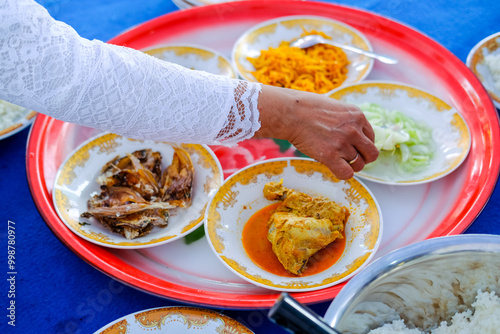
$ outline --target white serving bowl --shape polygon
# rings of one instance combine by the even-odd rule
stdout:
[[[474,46],[469,53],[466,60],[466,64],[479,79],[491,97],[496,107],[500,109],[500,89],[496,88],[491,71],[488,67],[485,61],[485,57],[489,55],[500,55],[500,31],[483,39]]]

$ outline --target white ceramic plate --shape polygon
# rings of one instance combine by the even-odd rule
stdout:
[[[500,89],[496,88],[492,73],[485,61],[485,57],[489,55],[500,55],[500,31],[487,37],[482,40],[471,49],[466,60],[466,64],[480,80],[490,95],[496,107],[500,109]]]
[[[8,119],[2,119],[2,123],[6,123],[6,127],[0,128],[0,140],[4,139],[22,130],[33,123],[37,113],[34,111],[0,100],[0,104],[1,103],[7,108],[14,111],[15,115],[11,119],[10,115]],[[0,117],[8,117],[1,114],[0,113]]]
[[[82,144],[63,162],[56,175],[54,184],[53,199],[56,210],[59,216],[69,229],[81,237],[91,242],[101,245],[114,248],[142,248],[160,245],[176,240],[193,231],[202,224],[206,205],[209,199],[220,186],[223,180],[221,166],[212,151],[204,145],[190,144],[182,144],[178,145],[190,154],[195,170],[191,205],[188,209],[178,208],[171,210],[167,227],[160,228],[155,226],[149,234],[130,240],[117,233],[111,231],[93,218],[89,219],[80,218],[81,214],[87,211],[87,203],[92,194],[100,192],[96,179],[105,163],[118,156],[122,156],[140,149],[150,148],[161,153],[162,157],[162,170],[171,164],[174,151],[171,144],[167,143],[129,139],[114,134],[106,133],[92,138]]]
[[[192,2],[199,5],[207,5],[223,3],[228,2],[243,1],[241,0],[191,0],[191,2]]]
[[[195,6],[182,0],[172,0],[172,1],[178,8],[182,10],[183,9],[187,9],[192,7]]]
[[[203,71],[236,79],[237,75],[230,61],[220,53],[212,49],[192,44],[177,44],[175,45],[165,45],[143,50],[143,52],[166,61],[180,65],[190,69]]]
[[[314,30],[323,32],[337,42],[344,44],[349,44],[368,51],[373,51],[370,43],[362,33],[352,27],[338,21],[332,19],[316,16],[288,16],[266,21],[255,26],[246,31],[236,42],[232,51],[232,61],[239,75],[244,79],[255,82],[257,81],[251,72],[255,71],[254,67],[247,59],[248,57],[255,58],[259,56],[262,50],[267,50],[271,47],[276,48],[283,41],[291,41],[300,37],[303,32],[303,28],[309,31]],[[342,85],[353,83],[363,80],[370,72],[373,66],[373,59],[353,52],[345,51],[349,61],[347,78]]]
[[[138,333],[155,332],[181,334],[203,333],[208,334],[232,333],[237,334],[253,334],[253,332],[245,326],[237,321],[229,317],[211,310],[193,307],[161,307],[141,311],[133,313],[112,322],[97,330],[94,334],[109,334],[130,333],[134,334]]]
[[[414,87],[393,82],[370,82],[366,81],[335,90],[330,96],[341,101],[354,104],[361,104],[367,102],[375,103],[389,110],[398,110],[418,121],[422,121],[432,128],[432,135],[435,145],[435,153],[429,166],[422,170],[411,174],[402,172],[397,169],[395,158],[381,158],[366,167],[356,174],[361,178],[380,183],[396,185],[403,185],[425,183],[444,177],[456,169],[465,159],[469,151],[471,143],[471,138],[468,127],[458,111],[434,95]]]
[[[182,2],[183,3],[190,7],[196,6],[200,6],[213,5],[228,2],[232,2],[245,1],[243,0],[172,0],[172,2],[179,6],[183,6]],[[186,7],[180,7],[182,9]],[[273,1],[271,0],[266,0],[269,1]],[[299,0],[302,1],[306,1],[304,0]],[[180,2],[181,4],[178,3]]]
[[[264,288],[282,291],[311,291],[334,285],[346,280],[364,267],[374,255],[379,245],[382,235],[382,218],[378,203],[366,187],[354,178],[346,181],[340,181],[323,165],[310,159],[287,158],[283,159],[273,159],[251,165],[234,174],[228,178],[217,192],[207,208],[205,223],[205,232],[212,249],[221,261],[233,272],[248,281]],[[254,213],[275,202],[264,198],[263,189],[266,182],[282,180],[285,187],[294,189],[313,196],[324,196],[349,209],[350,215],[345,227],[346,241],[344,252],[338,261],[324,272],[302,277],[284,277],[267,272],[253,262],[246,253],[242,244],[242,232],[245,224]]]

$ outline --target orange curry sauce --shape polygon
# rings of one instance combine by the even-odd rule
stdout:
[[[253,262],[263,269],[276,275],[287,277],[297,277],[285,269],[272,250],[272,244],[267,240],[268,229],[267,224],[270,219],[273,210],[282,203],[275,203],[263,208],[250,217],[243,230],[242,237],[243,245],[247,254]],[[344,238],[336,240],[329,245],[312,256],[309,260],[306,268],[300,276],[307,276],[319,273],[329,268],[339,259],[343,252],[345,247],[345,234]]]

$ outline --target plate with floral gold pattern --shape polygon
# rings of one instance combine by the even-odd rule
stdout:
[[[143,333],[142,332],[158,331],[166,333],[178,333],[193,334],[197,333],[212,334],[223,333],[246,334],[253,334],[253,332],[241,323],[229,317],[214,311],[195,307],[160,307],[136,312],[116,320],[98,330],[93,334]]]
[[[4,139],[19,132],[32,124],[37,114],[36,112],[0,99],[0,140]]]
[[[366,81],[337,89],[331,93],[330,97],[344,102],[354,104],[360,107],[373,127],[375,134],[375,144],[380,152],[378,160],[365,166],[363,170],[357,173],[360,178],[379,183],[395,185],[411,185],[427,183],[442,178],[455,170],[463,163],[469,152],[471,145],[471,136],[468,126],[458,110],[437,96],[419,88],[396,82],[382,81]]]
[[[500,62],[500,31],[484,38],[473,47],[469,53],[466,60],[466,64],[481,82],[489,94],[493,102],[497,109],[500,109],[500,70],[499,66]]]
[[[368,188],[356,178],[345,180],[336,179],[327,167],[311,159],[303,158],[277,158],[250,165],[229,177],[218,190],[209,204],[205,216],[205,233],[213,251],[226,267],[242,278],[258,286],[273,290],[294,292],[318,290],[343,282],[357,273],[372,259],[382,239],[382,216],[378,203]]]
[[[203,46],[192,44],[169,44],[146,49],[143,52],[166,61],[180,65],[190,69],[208,72],[213,74],[225,76],[232,78],[236,78],[237,76],[236,72],[231,63],[232,62],[219,52]]]
[[[223,176],[219,161],[207,146],[195,144],[177,144],[131,139],[105,132],[89,139],[74,150],[62,164],[55,177],[53,196],[54,205],[59,216],[69,229],[79,236],[93,243],[114,248],[142,248],[160,245],[176,240],[193,231],[203,223],[204,212],[209,199],[222,184]]]
[[[340,44],[353,46],[368,51],[373,51],[369,40],[358,30],[344,23],[326,17],[303,15],[294,15],[272,19],[255,25],[242,34],[233,46],[231,59],[240,77],[249,81],[258,82],[265,84],[325,94],[339,86],[361,81],[369,75],[373,67],[374,60],[360,54],[321,44],[302,50],[290,47],[290,43],[305,35],[315,34],[334,41]]]

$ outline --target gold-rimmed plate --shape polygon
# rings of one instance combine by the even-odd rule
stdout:
[[[179,144],[180,147],[188,152],[192,160],[195,171],[192,194],[192,202],[190,208],[180,208],[172,209],[169,214],[168,224],[165,228],[155,226],[149,234],[130,240],[117,233],[113,232],[93,218],[88,219],[82,218],[81,214],[87,211],[87,203],[93,194],[99,193],[99,185],[96,180],[104,165],[117,156],[124,156],[137,150],[148,149],[162,153],[162,170],[171,164],[175,145],[169,143],[130,139],[109,133],[99,135],[88,140],[81,145],[63,162],[56,175],[54,184],[53,197],[54,206],[59,216],[69,229],[79,236],[93,243],[108,247],[129,249],[150,247],[167,243],[178,239],[193,231],[203,223],[203,217],[208,200],[216,191],[222,183],[223,176],[220,164],[211,150],[206,145],[190,144]]]
[[[270,47],[277,48],[281,42],[290,42],[298,38],[303,34],[304,30],[309,31],[313,30],[324,33],[335,41],[341,44],[348,44],[367,51],[373,51],[371,44],[363,34],[354,28],[346,24],[326,17],[301,15],[297,16],[287,16],[269,20],[261,23],[247,30],[236,42],[233,47],[231,60],[239,76],[249,81],[258,82],[252,73],[256,70],[247,58],[257,58],[263,50],[268,50]],[[345,51],[349,62],[347,66],[347,76],[342,85],[345,85],[361,81],[369,74],[373,67],[374,60],[363,55],[347,51]]]
[[[382,217],[379,205],[368,188],[355,178],[345,181],[336,179],[327,167],[311,159],[297,158],[285,158],[268,160],[248,166],[228,178],[214,196],[207,208],[205,223],[205,232],[212,250],[227,268],[242,278],[258,286],[274,290],[295,292],[316,290],[332,286],[346,280],[357,273],[373,258],[382,238]],[[245,225],[253,214],[274,202],[266,199],[263,195],[263,189],[266,182],[283,180],[283,186],[314,196],[323,196],[347,208],[350,213],[345,229],[345,247],[341,256],[333,265],[323,271],[307,276],[285,277],[266,271],[252,260],[246,252],[242,244],[242,234]]]
[[[458,111],[440,98],[419,88],[395,82],[375,81],[367,81],[336,89],[329,96],[340,101],[357,105],[365,103],[374,103],[389,111],[395,110],[399,111],[415,120],[426,124],[431,129],[434,150],[432,158],[427,167],[411,172],[405,171],[398,167],[398,154],[381,154],[376,161],[365,166],[363,170],[357,173],[359,177],[374,182],[395,185],[412,185],[425,183],[437,180],[449,174],[455,170],[463,163],[469,152],[471,144],[471,136],[467,124]]]
[[[496,33],[486,37],[475,45],[468,54],[466,61],[467,65],[478,78],[486,89],[491,97],[496,107],[500,109],[500,81],[497,77],[495,81],[495,76],[486,59],[488,57],[500,57],[500,32]]]
[[[37,114],[36,112],[20,106],[11,103],[0,99],[0,140],[11,136],[27,127],[32,124]]]
[[[186,334],[197,333],[214,334],[223,333],[246,334],[253,334],[253,332],[241,323],[227,316],[214,311],[195,307],[164,307],[154,308],[133,313],[112,322],[97,330],[94,334],[133,333],[153,332],[160,331],[164,333],[182,333]]]
[[[231,63],[230,60],[220,53],[210,48],[193,44],[173,44],[169,45],[156,46],[152,48],[144,49],[143,52],[163,60],[183,66],[190,69],[208,72],[213,74],[225,76],[232,78],[236,78],[237,76],[236,72]]]

